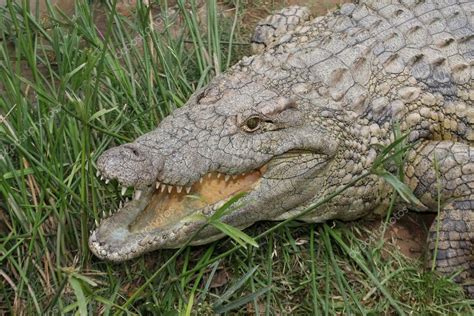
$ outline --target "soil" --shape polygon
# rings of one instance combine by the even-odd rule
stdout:
[[[426,250],[426,242],[429,229],[435,218],[435,213],[424,213],[408,212],[392,224],[388,224],[384,237],[388,244],[395,246],[406,256],[410,258],[418,259],[423,256],[423,255]],[[375,232],[381,231],[383,227],[385,219],[377,220],[363,220],[358,221],[358,225],[365,227],[368,231]]]

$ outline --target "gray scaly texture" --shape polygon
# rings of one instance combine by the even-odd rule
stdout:
[[[164,226],[140,227],[135,219],[151,199],[155,182],[166,187],[187,187],[193,190],[202,178],[209,174],[239,175],[259,170],[260,178],[244,198],[240,206],[221,219],[241,229],[259,220],[280,220],[299,213],[312,203],[342,187],[371,167],[380,147],[394,141],[392,126],[399,121],[402,132],[409,132],[408,140],[416,145],[408,155],[405,168],[407,183],[424,205],[419,209],[436,211],[439,193],[442,207],[431,231],[428,248],[437,251],[436,264],[439,271],[446,274],[462,269],[457,279],[473,296],[474,191],[474,93],[473,84],[474,40],[473,23],[474,1],[425,1],[363,1],[359,4],[345,4],[339,10],[306,22],[305,10],[294,7],[260,23],[254,40],[260,53],[242,60],[191,97],[187,104],[162,121],[157,129],[129,143],[106,151],[97,162],[98,169],[104,177],[144,191],[142,196],[126,205],[100,225],[91,235],[90,247],[98,257],[118,261],[128,259],[158,248],[179,247],[206,222],[189,216],[189,212]],[[382,214],[387,208],[393,189],[380,178],[374,175],[363,179],[328,203],[301,218],[309,222],[321,222],[329,219],[352,220],[371,214]],[[198,235],[193,244],[201,244],[222,237],[213,227],[206,227]],[[219,204],[213,204],[191,211],[206,216],[214,213]]]

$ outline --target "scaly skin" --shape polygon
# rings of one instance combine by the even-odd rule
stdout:
[[[342,187],[371,167],[379,149],[393,141],[392,125],[399,121],[402,132],[409,132],[409,142],[417,143],[407,156],[406,181],[428,210],[436,211],[440,192],[441,211],[431,230],[428,248],[437,252],[436,264],[439,271],[447,274],[463,269],[456,281],[462,282],[470,295],[474,295],[473,277],[474,207],[474,97],[473,80],[474,43],[473,20],[474,4],[468,0],[449,3],[428,0],[389,4],[375,1],[344,5],[340,10],[298,25],[295,21],[305,20],[303,9],[291,8],[261,22],[253,39],[261,53],[244,59],[192,96],[187,104],[162,121],[157,129],[130,143],[106,151],[98,160],[97,167],[104,177],[144,191],[139,198],[128,203],[93,232],[90,239],[91,250],[101,258],[118,261],[129,259],[154,249],[179,247],[206,223],[204,217],[211,215],[230,196],[220,193],[200,204],[188,201],[183,187],[188,187],[191,194],[203,197],[212,186],[234,192],[245,191],[249,193],[221,220],[237,227],[244,228],[260,220],[280,220],[299,213],[312,203]],[[301,218],[309,222],[320,222],[330,219],[353,220],[369,214],[382,214],[387,207],[393,189],[376,175],[365,178],[328,203]],[[205,227],[191,244],[201,244],[223,237],[215,228]],[[251,174],[236,179],[232,185],[217,177],[217,173],[228,175]],[[162,193],[153,192],[156,181],[166,190]],[[198,184],[208,174],[212,175],[208,183]],[[280,29],[294,29],[279,37]],[[168,194],[167,189],[182,191]],[[262,25],[272,24],[263,31]],[[174,199],[180,202],[165,204]]]

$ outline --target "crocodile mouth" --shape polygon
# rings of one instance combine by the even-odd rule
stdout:
[[[149,248],[163,247],[164,240],[172,241],[172,236],[179,228],[203,221],[205,217],[211,215],[233,196],[239,193],[249,192],[256,189],[266,169],[266,165],[254,171],[239,175],[228,175],[215,172],[208,173],[190,187],[184,188],[160,183],[155,186],[135,191],[131,200],[121,201],[118,210],[110,212],[104,212],[100,221],[96,222],[96,228],[91,234],[89,242],[91,250],[99,257],[111,260],[134,257],[140,254],[137,245]],[[175,248],[173,244],[164,246],[168,248]],[[122,190],[122,195],[126,193],[126,188]],[[108,183],[109,179],[103,179]]]

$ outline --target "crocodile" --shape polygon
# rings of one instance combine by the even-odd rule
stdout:
[[[100,258],[115,261],[127,260],[156,249],[182,247],[194,235],[191,245],[205,244],[223,237],[221,232],[205,222],[235,194],[246,192],[221,218],[223,222],[242,229],[262,220],[283,220],[299,215],[309,206],[350,183],[369,170],[378,156],[381,147],[391,144],[396,137],[393,126],[397,125],[410,145],[403,168],[404,181],[421,203],[407,206],[412,210],[437,212],[436,219],[429,231],[427,245],[428,253],[435,253],[434,265],[441,274],[451,276],[464,287],[470,297],[474,297],[474,91],[473,87],[474,61],[473,2],[468,0],[368,1],[343,5],[327,15],[310,19],[306,8],[291,6],[259,22],[252,40],[256,53],[241,60],[190,97],[186,104],[161,121],[156,129],[131,142],[106,150],[96,162],[98,172],[105,181],[116,180],[124,193],[129,187],[134,187],[134,197],[108,216],[92,231],[89,241],[91,251]],[[298,217],[301,221],[318,223],[330,220],[349,221],[386,212],[394,190],[382,177],[370,173],[323,205]]]

